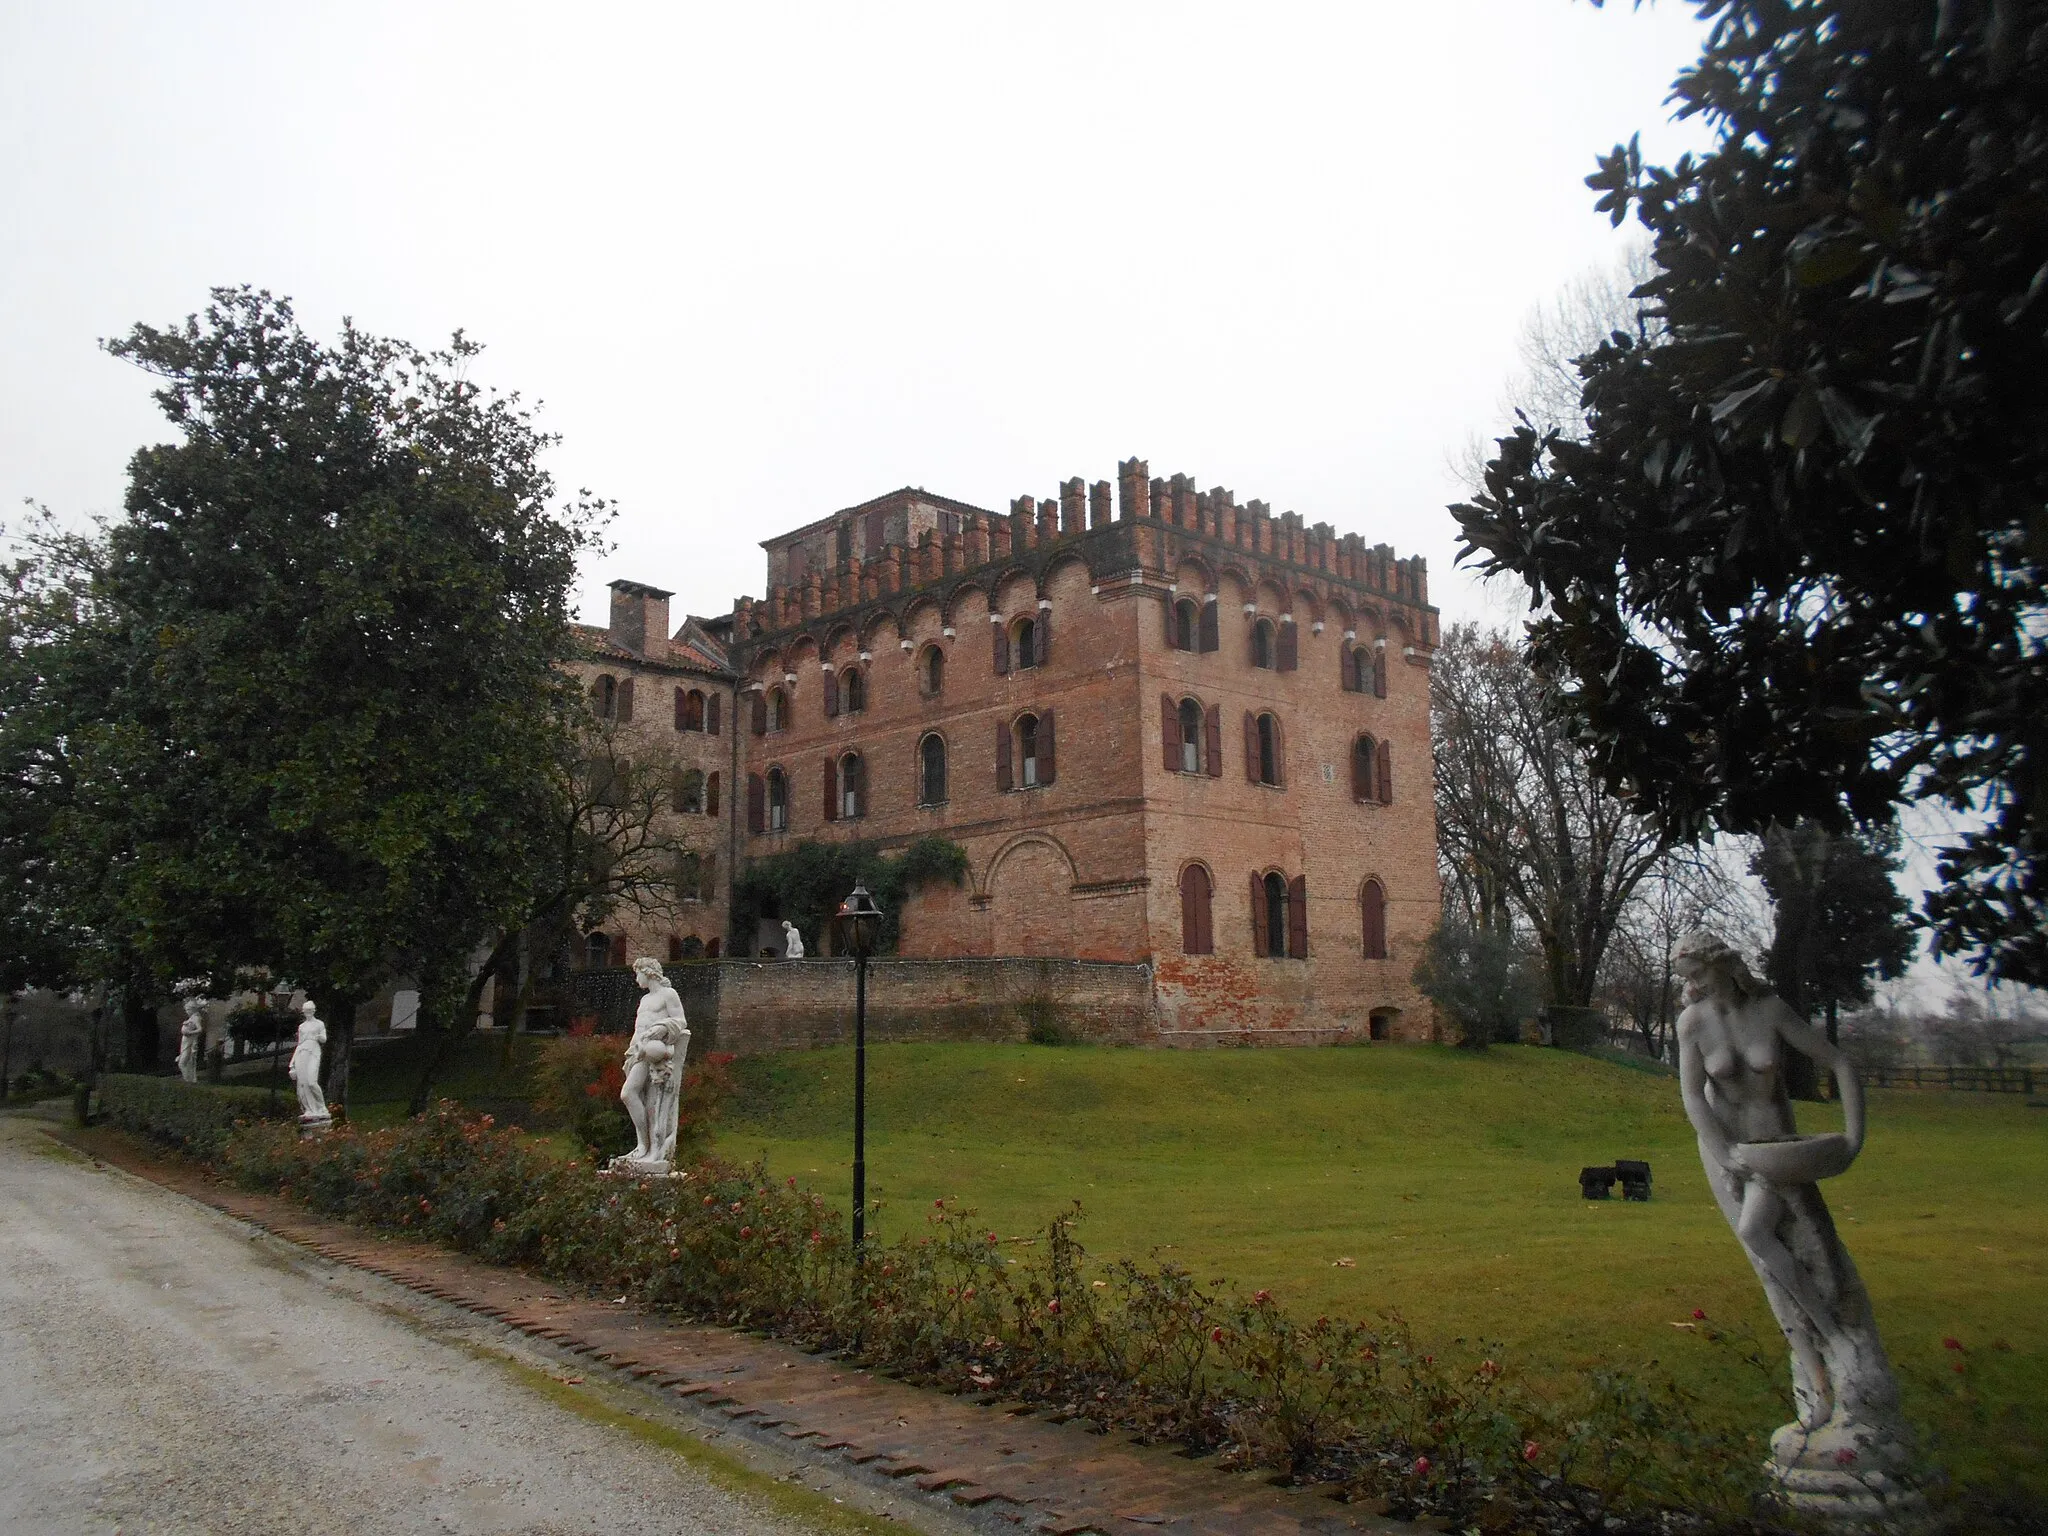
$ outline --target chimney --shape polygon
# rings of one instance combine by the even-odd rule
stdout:
[[[659,646],[669,639],[668,618],[670,592],[627,580],[616,580],[609,584],[611,596],[608,635],[613,644],[640,655],[647,655],[650,638]]]

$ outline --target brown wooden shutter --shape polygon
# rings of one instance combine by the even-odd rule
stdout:
[[[1163,602],[1165,643],[1168,649],[1179,649],[1177,602],[1173,594],[1167,593]]]
[[[1308,959],[1308,932],[1305,876],[1297,876],[1288,885],[1288,953],[1291,958]]]
[[[1180,883],[1181,915],[1184,954],[1197,954],[1201,952],[1199,945],[1199,924],[1196,882],[1197,866],[1190,866],[1183,870]]]
[[[1382,699],[1387,698],[1387,669],[1385,651],[1376,651],[1373,666],[1373,692],[1376,697]]]
[[[1354,740],[1350,756],[1351,791],[1355,801],[1366,802],[1373,799],[1373,745],[1370,737],[1359,737]]]
[[[1277,670],[1282,671],[1296,670],[1298,663],[1298,624],[1283,621],[1279,626],[1279,635],[1277,649]]]
[[[709,902],[715,899],[717,856],[715,852],[709,852],[703,856],[700,868],[699,900]]]
[[[823,782],[824,792],[824,818],[828,823],[837,819],[838,805],[838,764],[836,758],[828,756],[825,762]]]
[[[1200,606],[1198,625],[1198,650],[1204,654],[1219,650],[1219,604],[1215,601],[1204,601]]]
[[[1171,774],[1180,768],[1179,749],[1178,710],[1169,694],[1161,694],[1162,759],[1165,770]]]
[[[1217,778],[1222,774],[1220,718],[1220,705],[1211,705],[1205,717],[1205,761],[1208,777]]]
[[[706,706],[705,729],[708,734],[715,736],[720,734],[721,726],[721,695],[713,691],[708,697]]]
[[[1358,652],[1354,646],[1347,642],[1340,647],[1340,674],[1342,691],[1360,692],[1358,670]]]
[[[1377,787],[1379,800],[1383,804],[1392,804],[1391,754],[1391,740],[1380,742],[1377,754],[1378,758]]]
[[[1006,675],[1011,671],[1010,643],[1007,626],[1003,623],[992,623],[992,628],[994,651],[994,670],[997,675]]]
[[[1274,783],[1276,787],[1284,787],[1287,779],[1284,735],[1280,719],[1277,714],[1272,716],[1272,728]]]
[[[766,692],[756,692],[752,694],[750,729],[752,734],[759,736],[766,734],[767,722]]]
[[[1246,712],[1244,720],[1245,770],[1247,781],[1253,783],[1260,782],[1260,757],[1257,718],[1252,712]]]
[[[765,783],[762,775],[750,773],[747,779],[747,826],[750,834],[762,834],[765,829]]]
[[[686,702],[687,691],[679,686],[674,693],[674,726],[677,731],[685,730]]]
[[[1199,907],[1200,954],[1214,954],[1213,923],[1213,886],[1207,870],[1197,867],[1200,902]]]
[[[1013,788],[1013,735],[1010,723],[1000,720],[997,725],[996,772],[998,791],[1008,792]]]
[[[1254,956],[1265,957],[1269,954],[1266,891],[1263,876],[1257,872],[1253,872],[1250,877],[1252,920],[1252,943]]]
[[[616,696],[616,717],[619,723],[625,724],[633,722],[634,680],[629,676],[619,684]]]
[[[708,775],[706,782],[705,797],[705,815],[710,816],[717,816],[720,810],[720,774],[714,771]]]
[[[1051,786],[1056,780],[1054,712],[1047,709],[1040,714],[1037,734],[1038,780],[1040,786]]]
[[[1050,609],[1039,609],[1034,627],[1035,647],[1035,665],[1042,667],[1049,664],[1051,638],[1052,616]]]
[[[828,718],[836,717],[840,709],[839,678],[836,673],[824,673],[823,694],[824,715]]]

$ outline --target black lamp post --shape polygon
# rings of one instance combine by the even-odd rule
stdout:
[[[883,913],[860,881],[839,908],[834,920],[836,947],[851,952],[856,961],[856,1034],[852,1236],[856,1265],[863,1261],[865,1230],[865,998],[868,964],[878,941]]]

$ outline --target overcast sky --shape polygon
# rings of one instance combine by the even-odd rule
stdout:
[[[1111,479],[1125,455],[1428,557],[1435,598],[1454,616],[1474,601],[1452,574],[1449,452],[1493,430],[1523,316],[1619,245],[1582,182],[1599,151],[1637,131],[1664,158],[1698,137],[1668,124],[1663,96],[1699,40],[1689,6],[1595,9],[1583,0],[1253,5],[344,5],[0,1],[0,519],[30,497],[75,520],[117,508],[128,454],[165,433],[142,375],[95,348],[137,320],[168,324],[202,305],[209,285],[249,282],[293,297],[308,328],[330,336],[341,317],[425,344],[461,327],[488,345],[478,376],[543,401],[559,479],[616,500],[615,551],[585,570],[583,612],[599,614],[604,581],[621,574],[677,590],[679,607],[710,614],[763,587],[760,539],[906,483],[995,508],[1073,475]]]

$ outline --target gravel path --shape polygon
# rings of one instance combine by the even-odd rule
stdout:
[[[804,1533],[811,1529],[710,1483],[680,1459],[538,1397],[464,1335],[466,1330],[382,1301],[370,1278],[304,1257],[178,1197],[89,1164],[12,1115],[0,1116],[0,1532],[391,1533],[603,1533],[607,1536]]]

